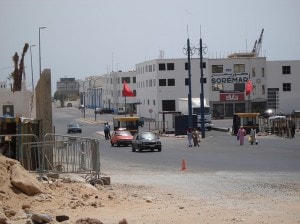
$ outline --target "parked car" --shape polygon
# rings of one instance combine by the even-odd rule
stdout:
[[[132,151],[134,152],[137,150],[141,152],[142,151],[147,149],[153,151],[156,149],[160,152],[161,150],[162,145],[161,142],[156,134],[152,132],[141,132],[135,134],[132,141]]]
[[[67,126],[67,131],[68,135],[70,133],[82,133],[82,125],[79,125],[81,124],[71,122],[71,124],[70,122]]]
[[[96,114],[113,114],[114,112],[114,110],[110,108],[96,108],[95,111]]]
[[[127,146],[131,144],[133,139],[133,135],[128,131],[124,130],[116,130],[115,132],[114,130],[111,136],[111,146],[117,145],[118,147],[122,145],[123,145]]]
[[[77,108],[80,109],[84,109],[84,105],[81,105]]]

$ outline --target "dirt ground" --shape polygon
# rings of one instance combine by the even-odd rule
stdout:
[[[96,218],[106,224],[115,224],[125,218],[129,224],[170,224],[229,223],[300,223],[300,193],[299,174],[276,174],[282,176],[278,179],[274,176],[266,174],[257,176],[249,174],[247,178],[240,174],[217,173],[192,174],[181,172],[174,174],[153,174],[123,175],[119,173],[111,173],[111,185],[103,186],[99,185],[95,187],[83,181],[85,179],[77,175],[63,175],[57,180],[44,181],[42,185],[43,193],[33,196],[28,196],[14,188],[9,182],[9,171],[2,168],[0,174],[2,181],[0,192],[0,211],[10,209],[16,212],[9,223],[17,224],[26,223],[23,209],[27,204],[31,213],[50,214],[54,220],[56,215],[67,215],[71,219],[62,223],[72,223],[81,218]],[[286,182],[277,181],[283,176]]]

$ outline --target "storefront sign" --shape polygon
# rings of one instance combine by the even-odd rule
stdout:
[[[220,93],[220,101],[243,101],[244,99],[244,93]]]
[[[230,74],[224,73],[226,74],[222,74],[212,75],[211,79],[211,83],[214,84],[231,83],[245,83],[247,82],[249,78],[249,74],[247,73],[234,73]]]

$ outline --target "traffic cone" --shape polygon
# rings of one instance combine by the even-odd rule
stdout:
[[[183,159],[182,162],[182,169],[180,170],[185,171],[187,170],[186,165],[185,159]]]

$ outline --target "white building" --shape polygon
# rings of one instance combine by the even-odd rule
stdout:
[[[159,113],[163,111],[179,111],[176,107],[176,102],[178,98],[187,98],[189,93],[189,87],[188,83],[189,77],[188,70],[187,59],[156,59],[140,63],[136,65],[137,76],[137,100],[141,103],[138,107],[138,115],[145,117],[158,119]],[[200,97],[200,59],[191,59],[191,97],[195,98]],[[206,66],[207,60],[204,60],[203,64],[204,70],[204,77],[207,76]],[[208,86],[205,84],[204,93],[205,91],[204,98],[208,93]]]
[[[103,91],[103,107],[113,108],[117,113],[119,107],[125,108],[125,103],[126,105],[126,111],[131,114],[136,114],[137,112],[136,87],[136,73],[135,71],[131,71],[125,72],[120,71],[118,72],[112,72],[103,76],[105,81],[104,80]],[[122,93],[123,89],[123,82],[125,81],[133,92],[135,96],[133,97],[127,97],[125,98]]]
[[[208,63],[209,87],[209,99],[213,117],[232,117],[232,114],[238,112],[265,112],[267,103],[266,82],[266,58],[262,57],[256,57],[254,53],[237,53],[228,56],[228,58],[214,59],[209,59]],[[253,85],[253,91],[246,97],[245,90],[245,84],[250,78]]]
[[[234,112],[263,112],[268,109],[275,109],[277,113],[289,114],[296,110],[300,110],[300,102],[299,98],[300,90],[300,60],[294,61],[267,61],[265,57],[258,57],[253,53],[238,53],[227,56],[229,58],[211,59],[203,58],[203,74],[206,81],[204,85],[204,97],[211,107],[211,111],[214,118],[227,117],[231,117]],[[123,82],[125,80],[133,91],[136,97],[126,97],[126,104],[127,110],[140,116],[148,118],[159,119],[159,114],[164,111],[179,111],[176,102],[179,98],[188,98],[189,90],[188,79],[189,81],[187,58],[179,59],[155,59],[136,64],[136,71],[126,72],[113,72],[103,76],[102,95],[102,107],[107,107],[115,109],[125,106],[125,97],[122,96]],[[191,88],[192,98],[199,98],[201,90],[200,85],[200,58],[191,58]],[[246,97],[245,90],[245,84],[250,78],[253,84],[253,91]]]
[[[294,110],[299,111],[300,109],[300,60],[294,60],[292,61],[271,61],[267,62],[266,66],[267,70],[267,80],[268,108],[275,109],[275,113],[291,114]]]

